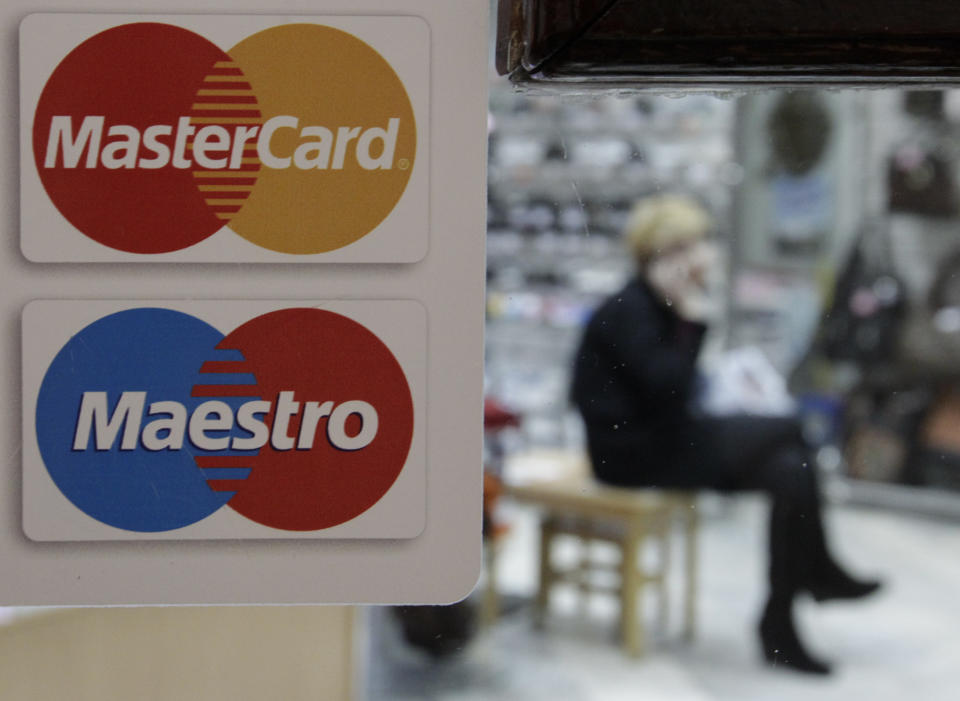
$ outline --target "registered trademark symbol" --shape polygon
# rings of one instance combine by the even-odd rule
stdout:
[[[408,170],[410,167],[410,162],[407,158],[402,158],[398,160],[398,168],[401,170]]]

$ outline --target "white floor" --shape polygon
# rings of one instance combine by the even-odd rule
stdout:
[[[960,697],[956,687],[960,656],[960,525],[869,510],[833,508],[830,513],[831,538],[844,561],[858,573],[882,575],[887,584],[883,592],[866,603],[817,605],[804,601],[798,611],[809,647],[836,664],[836,672],[828,679],[815,679],[761,665],[752,629],[763,595],[764,504],[757,498],[739,498],[732,502],[705,502],[706,520],[702,538],[698,636],[689,647],[677,641],[675,616],[665,633],[655,636],[648,656],[637,662],[624,656],[616,644],[614,626],[616,611],[612,601],[598,598],[587,612],[578,611],[571,598],[558,597],[545,632],[532,630],[528,608],[522,607],[504,615],[496,625],[480,634],[460,653],[437,662],[403,644],[395,624],[383,609],[370,612],[372,637],[368,687],[370,701],[384,699],[567,701],[635,699],[674,701],[791,701],[795,699],[897,701],[952,701]],[[501,591],[529,598],[535,584],[535,520],[528,510],[509,514],[513,529],[501,552]]]

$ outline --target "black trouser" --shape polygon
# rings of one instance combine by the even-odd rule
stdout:
[[[713,489],[723,491],[761,490],[770,495],[769,563],[770,593],[773,599],[790,600],[796,592],[817,582],[832,564],[827,551],[821,515],[820,498],[816,470],[796,419],[731,415],[731,417],[689,418],[671,427],[668,438],[664,432],[646,437],[588,427],[588,440],[595,473],[603,481],[624,486],[649,486],[684,489]]]

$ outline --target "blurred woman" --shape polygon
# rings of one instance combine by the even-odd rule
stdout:
[[[769,596],[758,626],[761,645],[767,662],[815,674],[828,674],[831,667],[808,652],[798,637],[793,616],[793,601],[803,591],[820,600],[861,598],[878,589],[878,582],[855,580],[831,557],[824,534],[816,471],[797,419],[748,415],[715,417],[702,415],[696,410],[697,360],[706,329],[705,320],[714,303],[706,283],[718,261],[706,241],[712,219],[694,199],[678,195],[662,195],[639,201],[629,219],[625,237],[637,264],[637,276],[599,307],[587,326],[575,360],[572,397],[585,422],[589,452],[597,479],[613,485],[730,491],[763,490],[772,500],[769,534]]]

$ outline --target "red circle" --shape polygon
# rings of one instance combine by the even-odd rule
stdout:
[[[195,184],[192,167],[178,168],[171,162],[160,168],[127,167],[107,168],[100,157],[88,168],[86,148],[74,167],[66,167],[62,141],[55,144],[53,164],[48,166],[49,137],[53,117],[70,117],[71,138],[76,139],[85,118],[104,117],[101,146],[134,138],[121,132],[108,136],[110,127],[133,127],[140,133],[136,161],[154,158],[156,152],[144,147],[144,132],[150,126],[169,125],[174,133],[157,137],[173,151],[179,117],[191,117],[198,90],[206,84],[218,63],[222,66],[233,60],[208,40],[186,29],[161,23],[133,23],[106,30],[83,42],[62,60],[45,85],[36,110],[33,128],[33,150],[41,180],[54,205],[72,225],[94,240],[112,248],[133,253],[159,253],[182,249],[205,239],[224,225]],[[118,149],[114,155],[122,156],[134,151]]]
[[[336,313],[310,308],[284,309],[254,318],[226,336],[217,348],[239,350],[245,358],[244,370],[255,375],[260,397],[274,406],[264,420],[273,432],[279,392],[293,391],[300,411],[289,423],[287,435],[298,439],[306,401],[341,403],[360,400],[373,406],[378,416],[378,429],[370,444],[356,450],[340,450],[328,439],[326,418],[320,420],[311,449],[278,450],[269,442],[249,461],[252,471],[229,504],[235,511],[264,526],[293,531],[307,531],[327,528],[349,521],[375,505],[389,490],[405,465],[413,434],[413,401],[403,370],[387,346],[365,326]],[[359,433],[360,419],[354,415],[345,427],[348,437]]]

